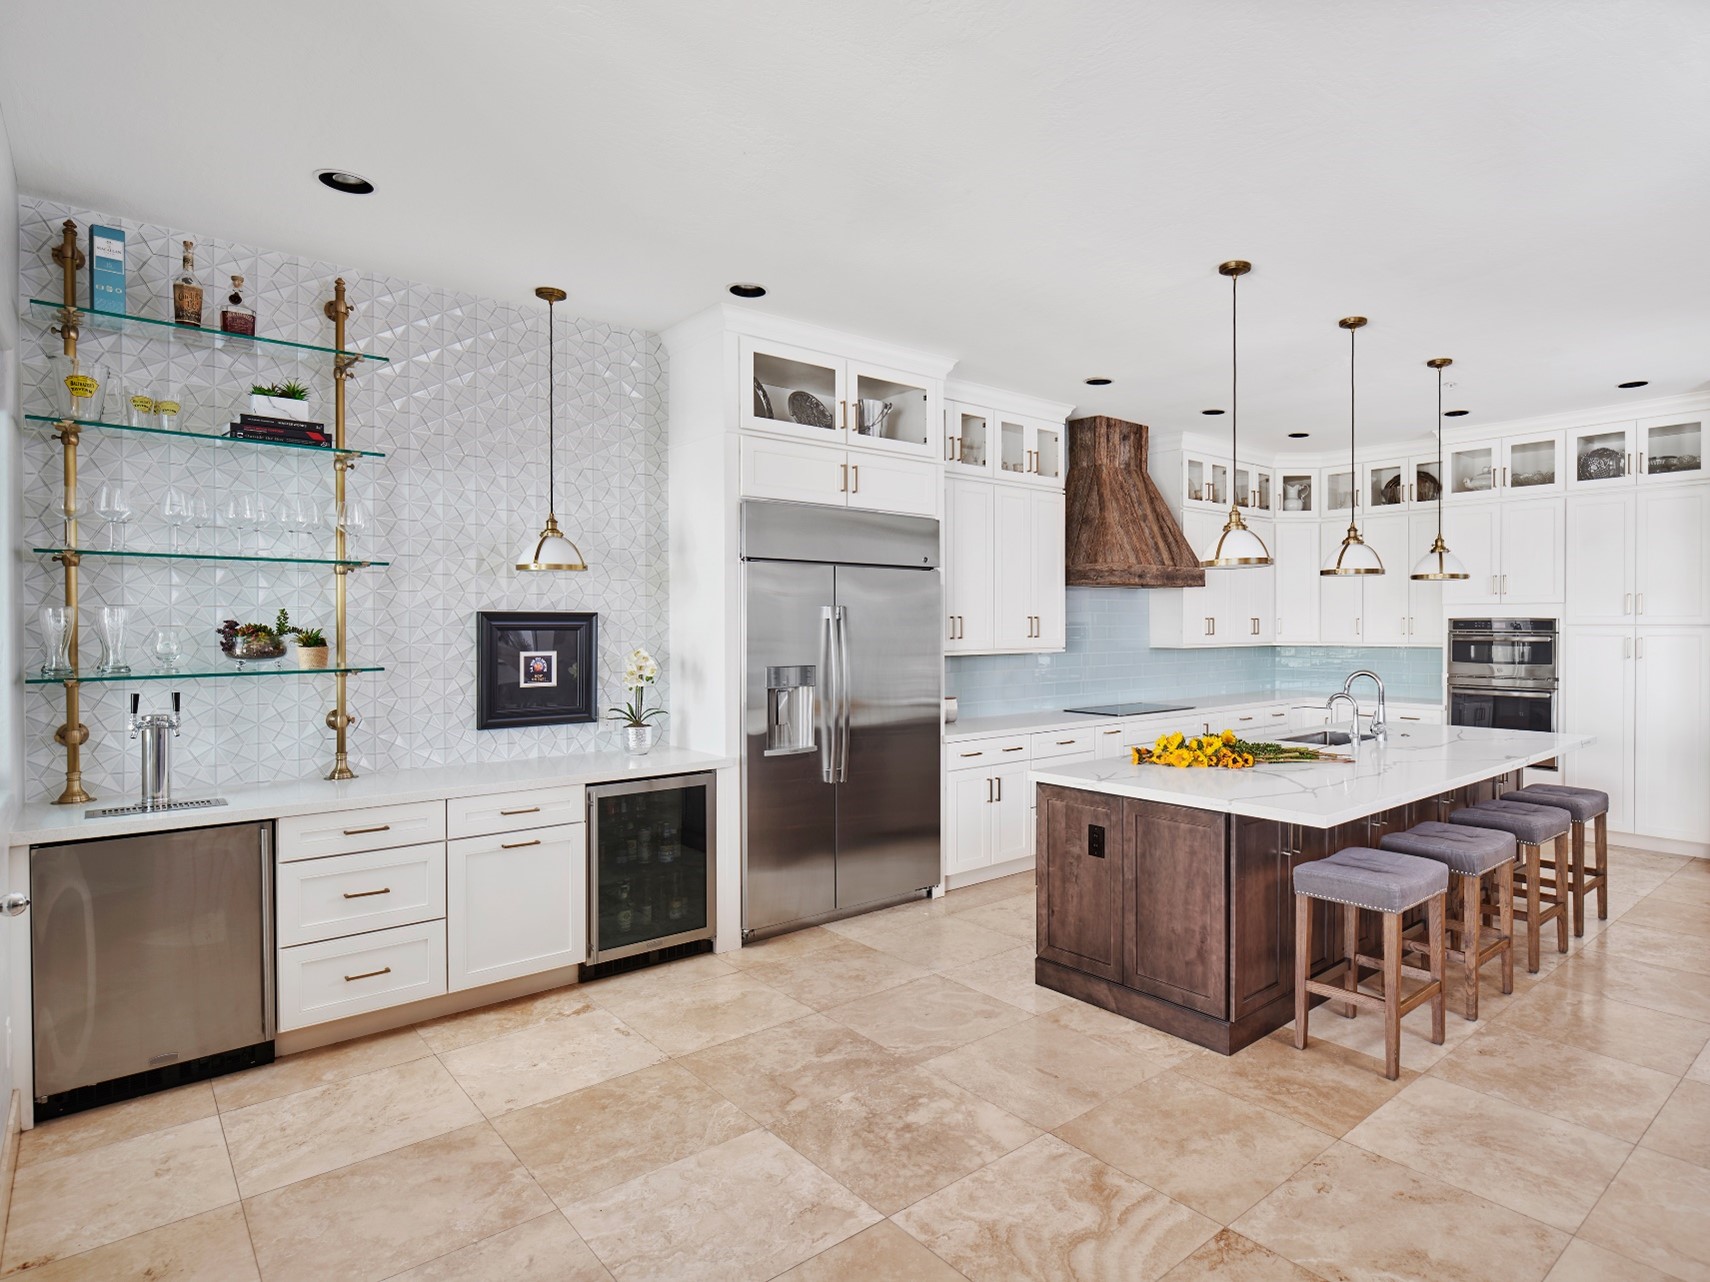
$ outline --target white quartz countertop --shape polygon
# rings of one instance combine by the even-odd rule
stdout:
[[[1223,709],[1269,705],[1323,707],[1326,696],[1305,692],[1283,693],[1268,691],[1210,696],[1188,696],[1151,699],[1144,702],[1180,705],[1180,713],[1138,714],[1120,717],[1068,713],[1062,710],[1046,710],[984,717],[962,718],[943,727],[943,743],[954,743],[973,739],[1010,734],[1056,731],[1144,718],[1180,716],[1184,732],[1192,727],[1193,714],[1214,712]],[[1388,709],[1441,708],[1442,703],[1392,699],[1388,701]],[[1359,696],[1363,713],[1376,710],[1375,700],[1368,691]],[[1088,703],[1115,701],[1088,699]]]
[[[1387,743],[1363,743],[1357,761],[1260,765],[1244,770],[1182,769],[1108,760],[1051,768],[1047,762],[1031,773],[1035,782],[1319,828],[1330,827],[1542,761],[1593,742],[1591,736],[1423,725],[1390,731]]]
[[[85,817],[86,810],[129,804],[134,796],[102,797],[89,805],[61,806],[43,802],[23,806],[9,835],[12,845],[31,845],[271,819],[361,807],[475,796],[534,788],[596,783],[698,772],[736,765],[736,759],[665,746],[640,757],[618,752],[574,754],[524,760],[461,765],[375,774],[335,783],[319,779],[287,781],[256,787],[219,790],[226,806],[97,818]],[[207,793],[178,793],[179,799],[189,800]]]

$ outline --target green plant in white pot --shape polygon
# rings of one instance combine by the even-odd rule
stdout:
[[[252,385],[249,400],[249,412],[256,415],[300,421],[310,421],[307,386],[295,380],[282,383]]]
[[[624,727],[626,751],[640,756],[651,750],[657,728],[652,722],[667,715],[663,708],[647,708],[646,703],[647,689],[658,681],[659,669],[657,663],[645,649],[637,648],[626,657],[624,683],[631,696],[626,706],[609,708],[608,713]]]

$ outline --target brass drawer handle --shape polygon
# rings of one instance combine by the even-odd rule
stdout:
[[[512,816],[524,814],[538,813],[540,809],[539,805],[514,809],[503,809],[498,813],[502,816]]]
[[[1102,732],[1104,735],[1119,735],[1123,733],[1123,731],[1119,729],[1108,729]]]
[[[964,758],[972,758],[984,755],[983,749],[979,751],[965,752],[960,753],[959,755]]]
[[[1077,740],[1071,738],[1057,741],[1057,746],[1072,746],[1078,742]]]
[[[368,978],[376,977],[391,973],[392,968],[388,965],[380,969],[353,975],[348,975],[344,976],[345,982],[353,982]]]
[[[507,850],[541,845],[540,838],[526,841],[507,843],[501,843],[501,848]]]
[[[359,892],[344,892],[343,899],[350,900],[383,895],[391,893],[390,886],[378,889]]]
[[[1024,746],[1016,746],[1014,747],[1005,747],[1002,751],[1006,753],[1012,753],[1026,750]]]
[[[342,830],[344,836],[364,835],[389,831],[391,824],[381,824],[375,826],[356,828],[347,828]]]

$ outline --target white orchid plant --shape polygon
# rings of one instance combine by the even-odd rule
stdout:
[[[654,719],[668,715],[663,708],[646,708],[646,689],[657,681],[659,674],[658,662],[644,649],[636,648],[625,657],[624,685],[633,697],[625,706],[608,708],[609,714],[624,725],[632,727],[646,726]]]

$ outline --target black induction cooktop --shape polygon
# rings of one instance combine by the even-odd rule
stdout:
[[[1167,713],[1188,710],[1187,706],[1154,704],[1142,702],[1124,702],[1090,707],[1065,709],[1070,713],[1117,717]]]

